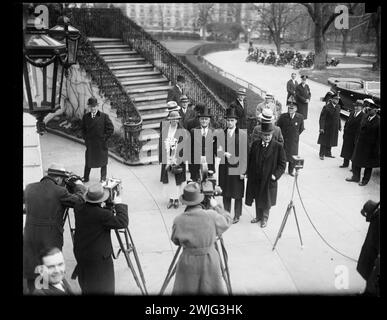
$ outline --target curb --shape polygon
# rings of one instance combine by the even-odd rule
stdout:
[[[84,141],[83,140],[76,137],[70,135],[59,130],[47,127],[46,128],[47,132],[60,136],[81,144],[85,145]],[[108,155],[112,158],[125,165],[132,166],[136,166],[145,165],[144,163],[138,162],[129,162],[124,159],[121,157],[113,153],[112,151],[108,150]]]

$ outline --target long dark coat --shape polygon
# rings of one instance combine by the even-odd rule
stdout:
[[[298,155],[299,141],[299,135],[303,132],[304,128],[304,120],[302,114],[296,112],[292,120],[289,113],[285,113],[281,114],[277,122],[277,124],[281,129],[284,141],[284,148],[286,153],[287,161],[293,162],[292,155]]]
[[[320,114],[319,125],[320,129],[324,129],[324,133],[320,133],[318,139],[317,143],[324,146],[331,147],[337,146],[338,142],[338,131],[341,130],[340,110],[340,106],[338,104],[335,106],[330,102],[324,106]]]
[[[221,187],[223,196],[230,197],[236,199],[240,199],[244,197],[244,179],[240,179],[240,175],[246,173],[247,159],[247,136],[245,131],[236,128],[233,135],[230,139],[235,139],[234,148],[235,155],[233,153],[229,161],[225,156],[223,159],[224,152],[228,152],[232,153],[232,150],[228,150],[227,146],[229,142],[229,137],[227,133],[227,129],[224,130],[225,134],[225,144],[224,144],[221,163],[219,165],[219,186]],[[230,174],[229,172],[230,168],[237,168],[239,165],[238,174]],[[246,141],[246,145],[244,147],[240,146],[239,139],[242,141]],[[239,157],[239,161],[237,163],[235,157]]]
[[[215,210],[203,210],[200,205],[187,207],[186,211],[175,218],[173,223],[171,240],[177,245],[184,247],[177,263],[176,274],[172,295],[179,295],[184,294],[195,295],[199,294],[203,295],[226,294],[224,281],[222,277],[219,253],[216,250],[214,245],[217,237],[227,230],[232,225],[232,218],[229,212],[219,208]]]
[[[305,99],[309,99],[310,102],[311,94],[310,89],[308,85],[302,86],[302,84],[298,84],[296,88],[296,96],[295,96],[297,107],[297,111],[303,115],[305,120],[307,119],[308,111],[308,104]]]
[[[295,91],[298,84],[298,83],[295,79],[295,84],[294,84],[292,79],[290,79],[287,83],[287,102],[290,96],[296,97],[295,96]]]
[[[164,141],[168,134],[169,125],[165,125],[160,133],[159,142],[159,162],[161,165],[160,182],[165,183],[169,183],[168,174],[166,170],[167,156],[167,152],[162,152],[163,150],[165,151],[165,146]],[[187,143],[187,147],[179,151],[179,157],[181,158],[185,156],[189,159],[189,154],[184,156],[184,152],[190,152],[190,145],[188,139],[188,135],[186,131],[180,129],[184,129],[179,123],[174,137],[178,140],[178,144]],[[175,181],[176,185],[180,185],[182,182],[186,181],[186,167],[184,161],[178,165],[184,170],[181,173],[175,174]],[[182,132],[182,135],[178,134]]]
[[[365,168],[376,168],[380,166],[380,119],[377,114],[371,121],[368,121],[368,116],[364,115],[361,121],[359,134],[358,137],[353,154],[352,159],[351,159],[354,166]]]
[[[83,195],[87,189],[82,185],[75,185],[74,194],[70,194],[66,188],[58,185],[52,178],[45,176],[38,182],[27,185],[24,194],[24,198],[26,209],[26,219],[23,237],[23,274],[26,279],[33,279],[37,276],[34,272],[36,266],[40,264],[39,258],[39,254],[42,249],[48,247],[56,247],[62,250],[63,242],[63,236],[64,214],[66,207],[73,207],[84,202]]]
[[[90,168],[98,168],[107,165],[108,159],[108,152],[107,141],[111,136],[114,132],[114,128],[113,124],[108,115],[102,112],[98,111],[94,119],[92,119],[91,114],[92,113],[88,113],[83,116],[82,123],[82,131],[86,146],[85,161],[86,165]]]
[[[238,120],[236,126],[241,129],[247,129],[247,108],[248,108],[246,99],[243,100],[243,107],[237,99],[231,103],[229,107],[235,109],[235,112],[238,117]]]
[[[109,209],[100,207],[99,205],[86,202],[85,204],[76,207],[74,211],[75,215],[74,253],[77,263],[74,273],[79,276],[79,283],[83,294],[103,293],[114,294],[114,268],[111,256],[113,252],[111,240],[111,229],[122,229],[128,227],[128,213],[126,204],[119,204],[115,205],[116,215]]]
[[[251,206],[254,200],[258,203],[258,207],[261,208],[268,209],[276,204],[277,192],[278,185],[277,180],[281,177],[285,170],[286,164],[286,155],[283,146],[272,139],[266,148],[262,147],[262,140],[260,139],[252,144],[248,160],[247,174],[248,176],[245,201],[246,205]],[[272,174],[277,178],[274,182],[271,178]]]
[[[168,90],[167,97],[167,102],[171,101],[175,101],[180,107],[180,99],[183,94],[182,90],[177,87],[177,85],[174,85],[173,87]]]
[[[191,120],[196,118],[196,112],[191,108],[193,107],[187,107],[187,109],[185,113],[180,108],[179,113],[180,114],[181,118],[179,122],[181,126],[189,131],[192,128],[188,128],[189,124],[189,123]]]
[[[351,159],[355,146],[356,141],[359,133],[360,128],[360,124],[364,113],[361,111],[355,119],[355,111],[351,112],[344,126],[343,139],[343,143],[341,152],[340,156],[344,158],[345,159]]]

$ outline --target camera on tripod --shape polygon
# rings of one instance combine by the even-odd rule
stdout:
[[[294,166],[296,170],[301,169],[304,167],[304,159],[300,157],[297,155],[293,155],[292,157],[294,161]]]
[[[70,193],[74,193],[74,189],[76,184],[74,183],[78,180],[82,181],[82,178],[79,176],[71,172],[65,172],[66,176],[63,180],[65,186]]]
[[[107,178],[106,182],[104,183],[103,188],[109,191],[109,197],[106,202],[112,202],[116,196],[120,195],[122,187],[121,186],[122,180],[114,178]]]

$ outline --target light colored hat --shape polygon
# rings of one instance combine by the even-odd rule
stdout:
[[[376,105],[375,104],[375,103],[372,99],[368,98],[367,98],[362,101],[367,102],[368,102],[368,103]]]
[[[64,166],[63,164],[59,163],[52,163],[49,167],[47,171],[47,174],[51,175],[62,176],[67,176],[67,171]]]
[[[189,100],[187,96],[186,95],[182,95],[180,98],[180,102],[189,102]]]
[[[168,110],[166,111],[170,112],[172,111],[176,111],[180,110],[180,108],[177,103],[176,101],[169,101],[168,103],[167,101],[167,106]]]
[[[178,111],[171,111],[168,116],[167,119],[168,120],[176,120],[181,119],[181,117]]]
[[[354,105],[363,106],[364,103],[363,100],[359,99],[355,101]]]
[[[246,89],[244,88],[240,88],[237,90],[237,94],[240,95],[246,95]]]
[[[194,205],[200,204],[204,199],[204,194],[201,193],[199,184],[195,182],[192,182],[187,184],[184,188],[183,193],[179,198],[182,204],[193,206]]]
[[[103,202],[107,200],[109,196],[109,192],[108,190],[103,188],[103,187],[99,182],[88,187],[87,193],[86,193],[85,197],[85,201],[91,203],[99,203]]]
[[[263,108],[262,112],[260,113],[258,117],[260,118],[262,122],[272,122],[274,119],[274,115],[272,110],[268,108]]]

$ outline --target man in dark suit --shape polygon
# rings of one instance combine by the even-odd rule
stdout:
[[[113,250],[111,240],[111,229],[122,229],[128,227],[128,220],[127,205],[121,203],[122,201],[119,195],[115,196],[113,202],[113,208],[103,207],[103,204],[109,199],[109,191],[103,188],[100,182],[90,186],[85,197],[86,203],[75,208],[74,254],[77,262],[72,278],[77,278],[83,294],[114,294],[115,290],[115,284],[114,267],[112,257]]]
[[[262,123],[261,135],[261,139],[255,141],[252,145],[249,153],[247,171],[247,184],[245,201],[246,205],[251,206],[253,201],[255,201],[256,213],[256,217],[250,223],[257,223],[261,220],[261,228],[266,227],[269,214],[270,208],[276,204],[277,192],[278,187],[277,182],[285,170],[286,164],[286,157],[284,149],[282,145],[272,139],[273,123]]]
[[[328,102],[323,108],[320,114],[319,123],[320,128],[319,131],[319,135],[317,143],[320,144],[319,158],[324,161],[324,156],[331,158],[335,158],[334,157],[331,152],[331,147],[337,146],[338,142],[338,131],[341,131],[340,109],[339,102],[339,98],[337,94],[333,94],[331,98]]]
[[[239,120],[237,124],[238,129],[247,129],[247,110],[246,93],[246,89],[244,88],[239,88],[236,93],[237,95],[237,99],[231,103],[229,107],[235,109]]]
[[[290,96],[295,97],[296,91],[296,87],[298,86],[298,82],[296,80],[296,73],[292,73],[291,75],[291,79],[287,82],[287,97],[286,101],[288,101]]]
[[[33,293],[35,295],[72,295],[74,294],[69,284],[64,277],[65,273],[65,263],[62,251],[55,247],[51,248],[46,248],[41,251],[40,257],[40,261],[41,265],[38,266],[39,271],[40,275],[40,281],[36,281],[35,289]]]
[[[36,277],[35,270],[36,266],[39,265],[39,254],[41,250],[47,247],[56,247],[62,250],[63,240],[64,213],[66,208],[84,203],[83,193],[87,190],[80,180],[76,180],[73,193],[70,193],[64,185],[64,180],[67,176],[64,166],[60,164],[51,164],[46,175],[39,182],[28,184],[24,192],[24,196],[26,219],[23,237],[23,275],[27,282],[29,293],[32,293],[34,289],[34,282]]]
[[[221,159],[221,163],[219,165],[219,185],[222,190],[223,204],[226,211],[231,212],[231,200],[234,199],[234,216],[233,223],[238,223],[242,212],[242,200],[244,196],[244,175],[246,171],[247,159],[247,133],[243,130],[239,130],[236,126],[238,119],[234,108],[228,108],[226,111],[226,115],[227,129],[224,130],[224,135],[225,139],[224,146],[218,146],[218,155]]]
[[[351,112],[344,126],[343,143],[341,152],[340,156],[344,158],[343,164],[339,168],[345,168],[349,166],[349,162],[352,156],[356,141],[359,133],[361,120],[364,114],[362,110],[363,106],[363,100],[357,100],[354,104],[354,111]]]
[[[102,182],[106,181],[108,157],[108,151],[107,142],[114,132],[114,126],[108,115],[97,110],[98,106],[98,102],[96,98],[92,97],[88,99],[88,105],[90,109],[90,112],[84,115],[82,121],[82,132],[86,147],[85,158],[85,165],[83,178],[84,182],[88,182],[91,168],[101,168],[101,176],[100,181]]]
[[[196,113],[193,109],[193,105],[190,103],[188,98],[186,95],[182,95],[180,99],[180,103],[181,107],[179,111],[179,113],[181,117],[180,121],[180,125],[187,130],[189,121],[190,121],[196,117]]]
[[[176,83],[172,88],[168,90],[167,101],[167,102],[171,101],[175,101],[180,107],[180,99],[181,97],[184,93],[185,80],[184,76],[180,75],[178,75],[176,79]]]
[[[308,105],[310,101],[311,97],[311,93],[309,87],[306,83],[306,79],[309,77],[305,75],[301,75],[301,83],[297,85],[295,93],[295,97],[298,109],[298,112],[304,116],[304,120],[308,119],[307,118],[308,112]]]
[[[277,122],[277,126],[281,128],[281,130],[284,140],[284,148],[286,153],[286,157],[288,162],[288,173],[292,176],[294,176],[294,163],[293,156],[298,155],[299,141],[299,135],[303,132],[304,128],[304,124],[303,117],[300,113],[297,113],[297,105],[290,103],[288,106],[288,113],[281,114]]]

